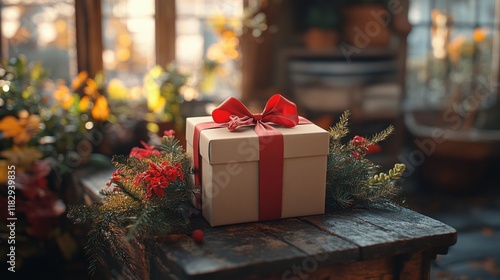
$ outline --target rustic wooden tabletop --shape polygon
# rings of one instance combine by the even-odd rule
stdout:
[[[448,248],[456,242],[456,231],[443,223],[404,208],[389,206],[366,209],[351,209],[339,211],[329,214],[267,222],[236,225],[211,228],[202,218],[195,219],[192,226],[204,230],[205,236],[203,243],[197,243],[188,235],[170,235],[156,241],[150,253],[151,278],[156,279],[174,275],[179,279],[328,279],[333,275],[337,279],[365,279],[371,277],[379,279],[427,279],[431,260],[437,254],[446,253]]]
[[[200,243],[195,242],[189,234],[172,234],[152,240],[140,253],[147,266],[146,271],[140,278],[148,277],[154,279],[348,279],[429,279],[430,262],[439,254],[446,254],[448,247],[456,243],[457,237],[455,229],[436,220],[402,207],[388,205],[368,208],[340,210],[322,215],[286,219],[268,222],[249,223],[229,226],[211,227],[201,216],[195,216],[191,223],[193,229],[201,229],[204,233],[204,240]],[[88,171],[77,173],[83,194],[95,199],[97,190],[108,180],[111,171],[105,169],[98,171]]]

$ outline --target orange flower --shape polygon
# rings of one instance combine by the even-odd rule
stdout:
[[[74,90],[76,90],[82,86],[85,81],[86,81],[88,77],[88,73],[85,71],[81,71],[72,81],[71,88]]]
[[[456,37],[453,41],[448,44],[447,49],[451,61],[456,62],[459,60],[462,54],[463,47],[465,43],[465,39],[464,36],[459,35],[461,36]]]
[[[79,110],[82,112],[86,111],[89,107],[90,103],[90,98],[87,96],[83,96],[80,101],[79,104]]]
[[[475,43],[479,43],[483,42],[486,38],[488,34],[488,29],[486,28],[476,28],[473,32],[473,40]]]
[[[94,119],[97,120],[107,120],[109,116],[110,112],[108,105],[107,99],[103,96],[101,94],[96,100],[94,106],[91,110],[91,114]]]
[[[72,106],[74,101],[74,97],[67,86],[63,85],[59,85],[57,89],[53,94],[54,99],[58,101],[62,106],[65,110],[67,110]]]
[[[14,138],[14,143],[17,145],[22,146],[26,144],[30,141],[34,134],[36,134],[39,130],[39,125],[40,121],[38,117],[34,115],[30,115],[29,117],[20,119],[18,121],[19,125],[23,128],[21,132],[17,135]]]
[[[0,131],[3,131],[3,138],[13,138],[14,144],[20,146],[27,144],[31,139],[33,135],[39,131],[39,125],[40,121],[38,117],[31,114],[29,117],[18,119],[12,116],[7,116],[0,120]]]
[[[84,93],[88,95],[93,98],[93,99],[98,98],[99,94],[97,85],[95,81],[91,79],[87,79],[86,86],[84,89]]]
[[[20,125],[17,118],[16,118],[12,116],[7,116],[0,120],[0,131],[3,131],[3,137],[6,138],[10,138],[14,137],[20,133],[21,133],[23,129]]]

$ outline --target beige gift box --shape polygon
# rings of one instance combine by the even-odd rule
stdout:
[[[202,157],[201,165],[202,169],[202,214],[209,223],[213,226],[259,221],[259,139],[253,127],[242,128],[232,132],[225,127],[202,130],[199,142],[199,152]],[[281,217],[285,218],[320,214],[324,214],[326,179],[326,164],[329,145],[329,133],[314,124],[302,124],[291,128],[285,128],[274,126],[284,135],[284,160],[282,202]],[[195,126],[200,123],[213,121],[211,117],[196,117],[187,119],[186,135],[187,141],[187,153],[193,158],[193,135]]]

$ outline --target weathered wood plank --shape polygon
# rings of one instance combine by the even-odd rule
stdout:
[[[312,257],[321,262],[323,266],[329,263],[336,262],[349,262],[358,261],[360,257],[359,246],[351,242],[334,235],[328,234],[312,226],[308,223],[305,223],[298,219],[287,219],[283,220],[257,224],[260,228],[306,253],[310,257]]]
[[[354,217],[377,226],[389,232],[389,231],[399,235],[398,242],[404,243],[404,248],[410,252],[442,247],[446,248],[456,243],[457,239],[457,233],[455,229],[445,224],[416,212],[410,210],[402,207],[392,206],[384,207],[372,207],[366,211],[354,212],[349,212],[344,215]]]
[[[456,241],[456,231],[452,228],[432,219],[412,211],[401,208],[384,209],[380,208],[374,208],[372,209],[351,209],[339,211],[335,214],[329,214],[321,216],[310,217],[306,219],[321,229],[349,240],[361,247],[361,254],[362,259],[378,258],[381,257],[413,252],[439,246],[445,247],[453,245]]]
[[[171,235],[157,241],[154,250],[150,255],[155,258],[154,262],[162,262],[180,279],[238,279],[243,275],[265,275],[277,271],[286,271],[291,263],[306,258],[307,254],[280,239],[268,234],[260,228],[258,224],[252,223],[239,225],[210,228],[207,223],[203,228],[205,235],[204,242],[200,244],[195,243],[188,235]],[[166,277],[165,273],[152,268],[152,279]]]
[[[348,240],[356,244],[360,247],[360,260],[376,258],[393,255],[396,250],[392,244],[394,242],[398,240],[398,235],[391,232],[386,232],[375,226],[362,220],[337,214],[328,214],[326,215],[307,218],[306,219],[319,228],[333,234]]]

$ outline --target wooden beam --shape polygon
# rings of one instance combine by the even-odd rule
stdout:
[[[176,18],[176,11],[175,0],[155,0],[155,44],[156,64],[164,66],[175,60],[175,50],[176,32],[175,28]]]
[[[252,35],[252,31],[245,28],[240,40],[242,60],[242,66],[241,70],[242,74],[242,93],[241,98],[243,101],[254,100],[265,100],[275,93],[274,79],[275,63],[275,46],[276,36],[268,31],[264,32],[260,37],[256,38]],[[279,18],[281,12],[285,5],[284,1],[268,1],[267,4],[260,6],[260,11],[266,15],[267,21],[267,25],[271,26],[275,25]],[[249,5],[250,1],[244,0],[245,7]]]
[[[103,70],[103,61],[102,54],[103,52],[102,25],[101,0],[75,0],[75,15],[76,37],[78,72],[86,70],[92,78],[98,72]]]
[[[494,83],[495,89],[497,92],[497,103],[500,103],[500,92],[499,88],[500,82],[500,3],[497,2],[495,8],[495,14],[493,35],[492,58],[492,83]]]
[[[7,51],[8,47],[7,44],[8,40],[3,36],[2,24],[1,15],[0,16],[0,61],[6,60],[8,56]],[[3,4],[1,0],[0,3],[0,12],[3,8]],[[4,52],[5,50],[5,54]]]

